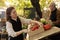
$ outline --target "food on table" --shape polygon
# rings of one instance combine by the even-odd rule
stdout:
[[[47,30],[51,28],[51,25],[49,24],[47,24],[43,26],[45,30]]]
[[[47,24],[46,19],[42,18],[41,17],[40,22],[42,22],[44,25]]]
[[[33,31],[39,29],[39,26],[36,22],[30,29]]]

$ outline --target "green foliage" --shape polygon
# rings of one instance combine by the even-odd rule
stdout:
[[[9,0],[7,1],[11,3],[12,6],[13,4],[17,11],[18,10],[25,8],[29,8],[32,7],[31,1],[29,0]],[[48,7],[50,3],[52,0],[40,0],[41,9],[43,10],[44,7]]]
[[[8,2],[15,7],[18,13],[20,14],[21,13],[22,14],[21,10],[24,12],[23,8],[24,10],[24,8],[28,8],[32,7],[30,0],[7,0],[7,2]]]
[[[30,0],[7,0],[7,2],[8,2],[16,8],[18,15],[20,15],[24,16],[24,15],[28,17],[26,18],[30,18],[34,19],[31,17],[35,17],[33,15],[35,14],[31,11],[26,11],[24,14],[24,8],[32,8],[33,7]],[[52,0],[40,0],[41,10],[45,9],[43,8],[46,7],[47,8]],[[31,14],[31,12],[32,12],[32,13]]]
[[[32,7],[30,1],[26,0],[9,0],[7,1],[11,3],[12,6],[13,4],[15,8],[16,7],[17,10],[22,9],[26,7],[29,7],[27,8]]]
[[[23,24],[22,29],[27,29],[28,27],[28,25],[27,24]]]
[[[4,1],[2,0],[0,0],[0,6],[5,6]]]
[[[53,0],[40,0],[41,9],[43,10],[45,6],[47,8],[52,1]]]

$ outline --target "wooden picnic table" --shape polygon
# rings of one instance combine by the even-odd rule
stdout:
[[[1,32],[0,30],[0,40],[4,40],[2,39],[7,40],[8,40],[8,33],[6,32]]]
[[[54,27],[51,28],[51,29],[38,34],[30,37],[29,40],[39,40],[49,36],[54,34],[60,32],[60,28]]]

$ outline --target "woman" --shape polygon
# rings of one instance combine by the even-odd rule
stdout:
[[[9,40],[23,40],[23,33],[22,35],[23,32],[27,33],[27,29],[23,29],[22,31],[22,24],[26,24],[35,23],[41,24],[39,22],[31,20],[32,19],[27,19],[20,17],[20,20],[19,17],[17,15],[16,11],[14,7],[9,7],[8,9],[7,7],[6,14],[7,21],[6,24],[6,28],[9,36]]]

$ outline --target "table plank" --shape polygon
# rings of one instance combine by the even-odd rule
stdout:
[[[38,34],[33,36],[31,36],[29,40],[34,40],[41,39],[50,35],[60,32],[60,28],[54,27],[51,28],[51,29]]]
[[[0,30],[0,34],[9,34],[6,32],[1,32]]]

